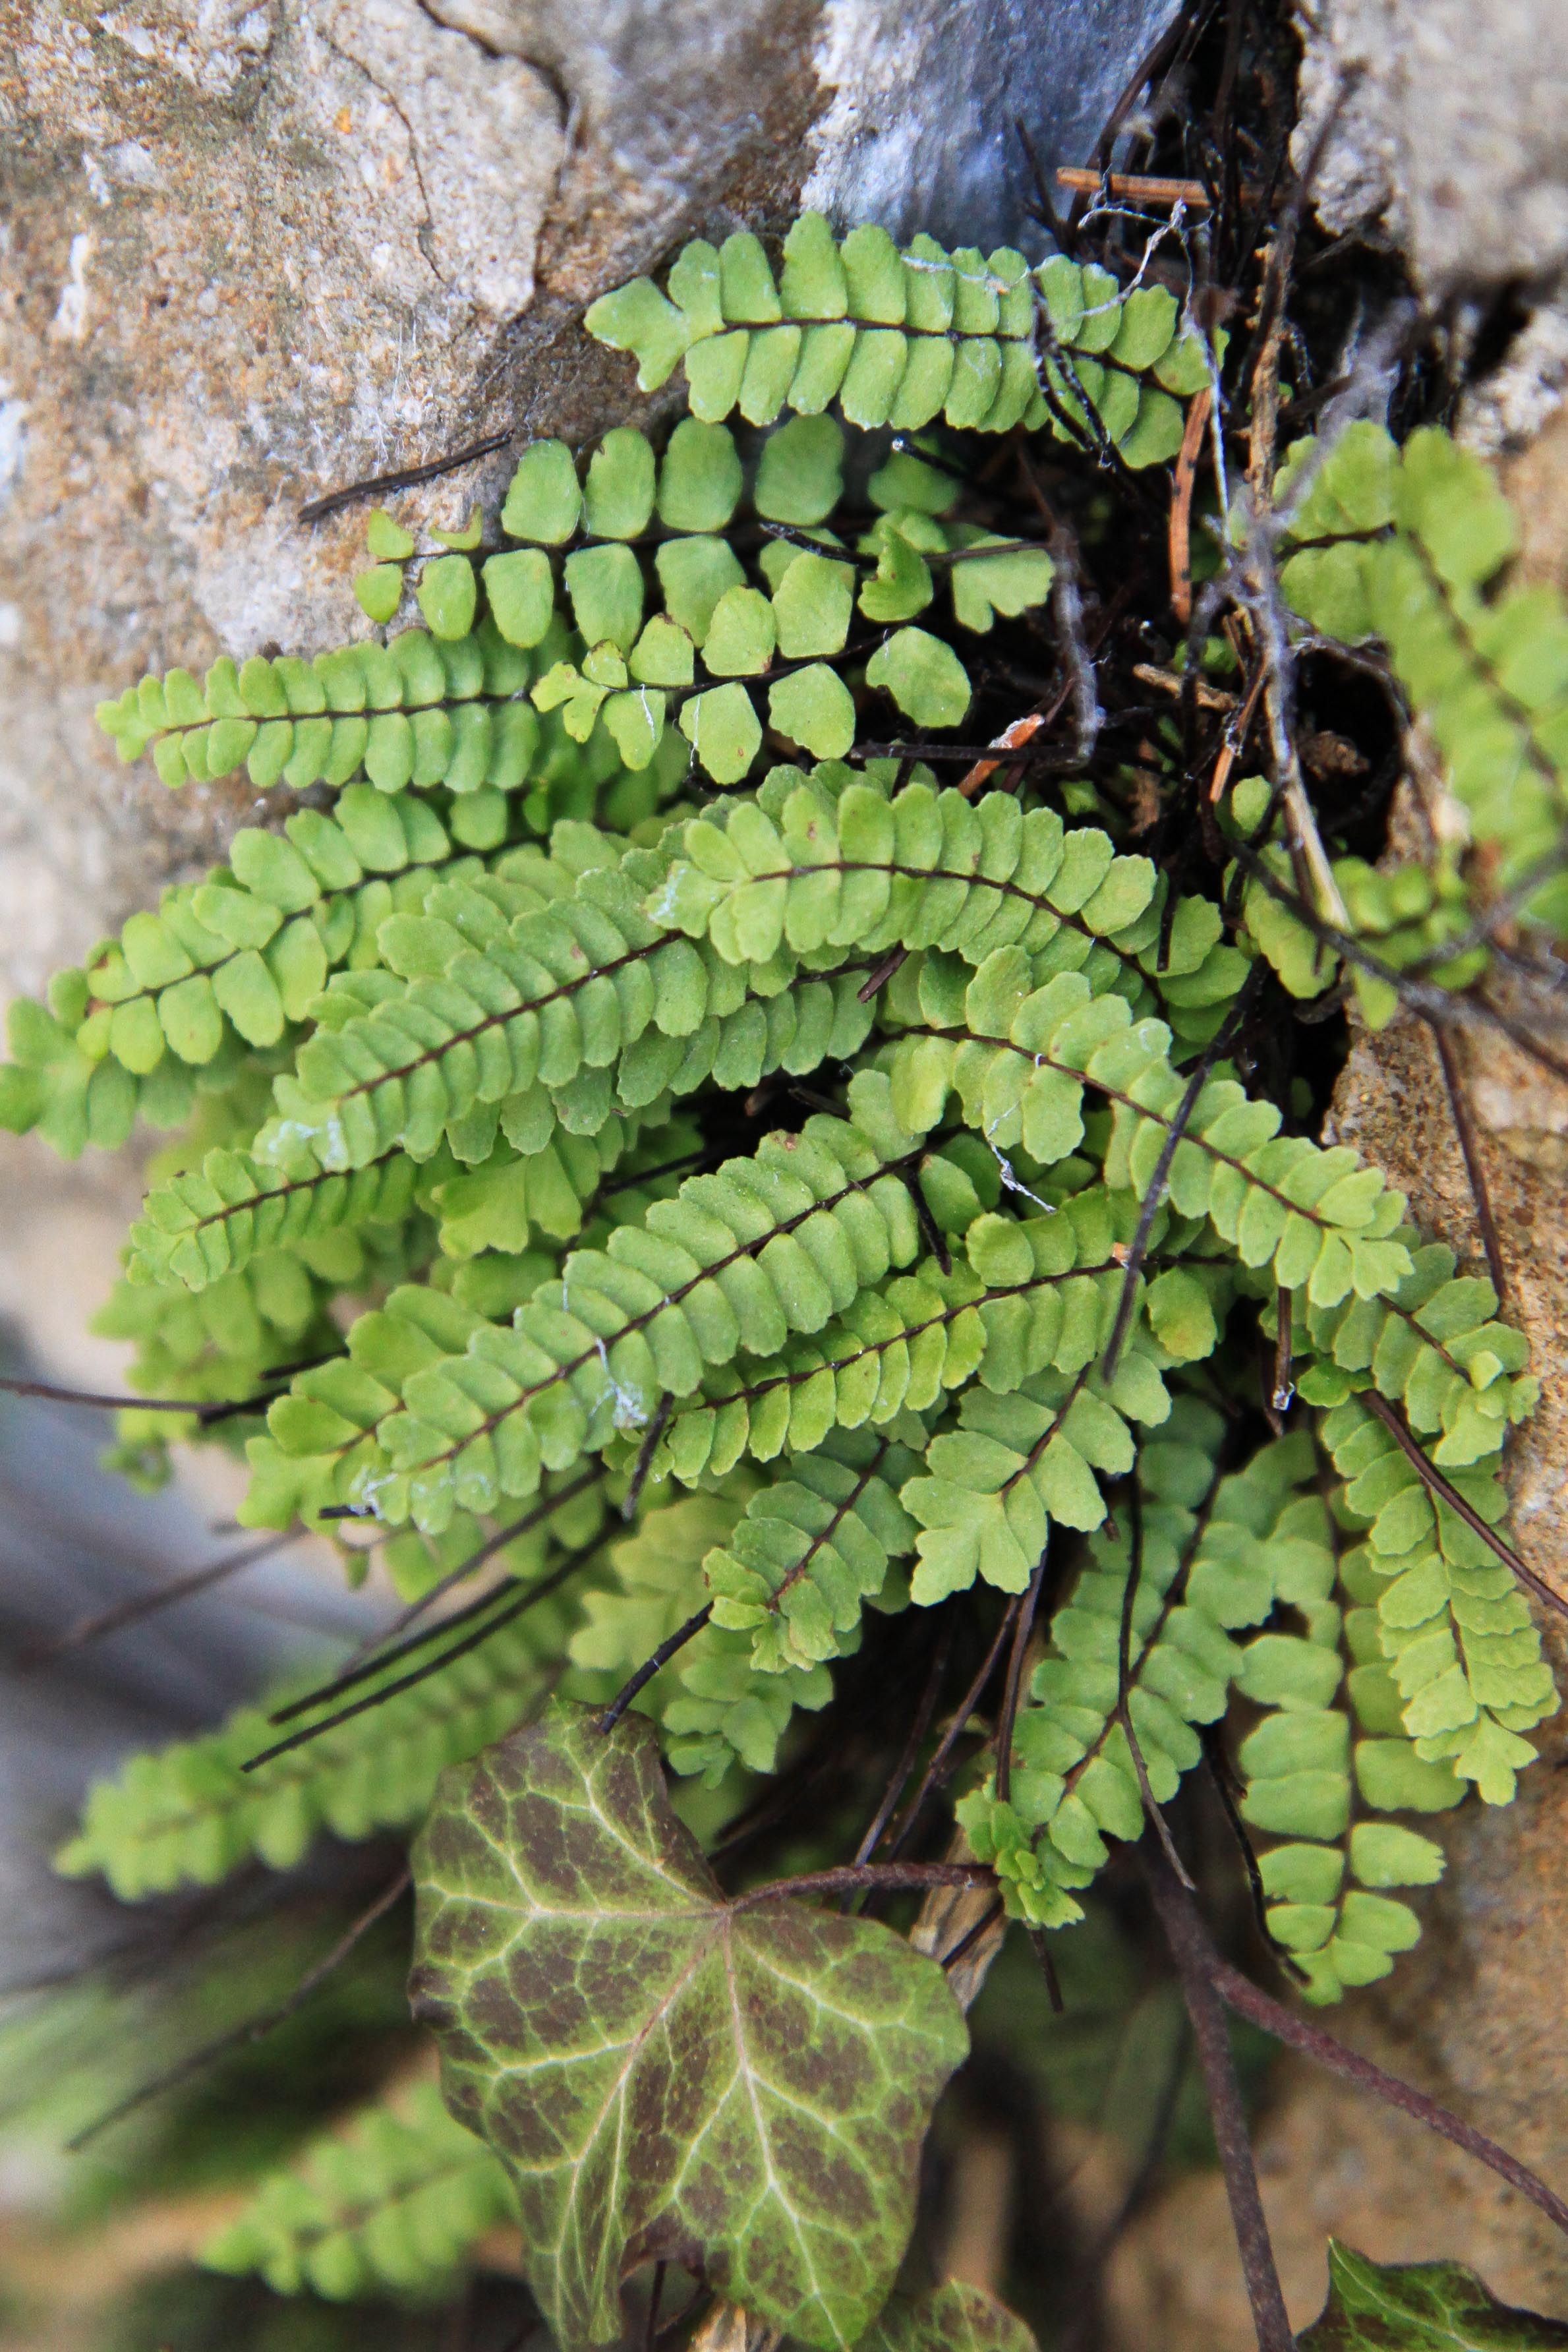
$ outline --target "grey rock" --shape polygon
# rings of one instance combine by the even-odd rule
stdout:
[[[1322,138],[1314,183],[1316,209],[1331,230],[1367,232],[1402,251],[1429,303],[1448,312],[1462,349],[1506,289],[1531,316],[1500,367],[1468,404],[1465,437],[1488,453],[1522,446],[1535,434],[1568,388],[1568,53],[1561,8],[1551,0],[1300,0],[1301,117],[1292,152],[1302,169]]]

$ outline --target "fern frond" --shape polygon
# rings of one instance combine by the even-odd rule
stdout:
[[[814,1712],[828,1704],[832,1685],[826,1664],[801,1664],[781,1656],[774,1671],[763,1672],[754,1659],[752,1633],[709,1622],[652,1680],[637,1701],[659,1721],[668,1739],[671,1769],[715,1786],[737,1764],[760,1774],[775,1769],[779,1744],[797,1706]],[[704,1563],[729,1541],[755,1486],[745,1473],[727,1478],[721,1493],[691,1496],[648,1513],[635,1537],[611,1549],[620,1590],[585,1596],[587,1622],[570,1645],[574,1665],[603,1674],[609,1689],[622,1682],[712,1598]],[[858,1631],[851,1628],[837,1645],[841,1655],[858,1646]]]
[[[1262,1449],[1244,1470],[1217,1482],[1223,1418],[1193,1396],[1177,1395],[1158,1436],[1140,1448],[1141,1537],[1096,1535],[1070,1601],[1052,1617],[1050,1643],[1015,1726],[1010,1794],[1000,1800],[990,1779],[958,1808],[975,1851],[996,1863],[1011,1906],[1035,1925],[1060,1927],[1082,1916],[1076,1897],[1108,1859],[1105,1835],[1134,1841],[1143,1832],[1144,1809],[1138,1775],[1121,1712],[1123,1635],[1126,1625],[1127,1712],[1155,1801],[1167,1801],[1203,1752],[1193,1726],[1219,1720],[1244,1655],[1232,1633],[1265,1621],[1275,1601],[1273,1543],[1292,1486],[1312,1474],[1311,1443],[1296,1436]],[[1139,1580],[1129,1605],[1127,1585],[1135,1565]]]
[[[1381,1644],[1403,1706],[1402,1723],[1423,1761],[1446,1759],[1491,1803],[1511,1801],[1517,1772],[1534,1759],[1534,1751],[1520,1735],[1557,1710],[1557,1694],[1535,1624],[1509,1570],[1441,1498],[1433,1495],[1389,1430],[1353,1396],[1323,1415],[1322,1439],[1345,1481],[1344,1506],[1353,1525],[1366,1528],[1366,1564],[1386,1582],[1378,1599]],[[1505,1517],[1508,1500],[1494,1469],[1469,1468],[1448,1472],[1448,1482],[1489,1526]]]
[[[822,215],[804,214],[789,232],[777,280],[763,245],[749,232],[736,232],[717,249],[702,239],[687,245],[670,268],[667,295],[644,277],[599,299],[586,314],[588,331],[610,347],[636,354],[642,389],[656,389],[684,360],[692,415],[714,423],[737,410],[750,424],[769,424],[786,408],[814,417],[836,400],[852,425],[914,431],[942,416],[950,425],[996,432],[1051,423],[1061,436],[1106,437],[1134,467],[1174,457],[1184,428],[1178,398],[1208,383],[1211,362],[1197,335],[1179,330],[1176,301],[1162,289],[1124,295],[1107,272],[1056,258],[1034,271],[1015,249],[947,251],[923,235],[902,256],[883,229],[862,226],[838,241]]]
[[[420,912],[438,879],[477,891],[512,883],[511,913],[570,891],[574,868],[529,846],[493,852],[488,860],[462,853],[457,831],[410,793],[385,796],[362,784],[341,793],[331,815],[303,809],[286,821],[283,836],[246,827],[235,837],[228,862],[201,883],[165,891],[157,914],[139,913],[79,971],[65,971],[49,983],[49,1009],[18,999],[10,1014],[13,1069],[0,1073],[0,1121],[20,1131],[37,1124],[56,1149],[74,1157],[89,1139],[107,1149],[124,1139],[138,1115],[169,1127],[190,1115],[198,1085],[221,1082],[246,1052],[284,1044],[321,1010],[319,998],[334,973],[379,964],[378,931],[392,917]]]
[[[120,1775],[92,1787],[78,1832],[56,1859],[66,1876],[103,1875],[121,1900],[137,1900],[185,1885],[214,1885],[255,1857],[275,1869],[291,1868],[322,1832],[350,1841],[415,1825],[426,1810],[440,1770],[504,1736],[517,1724],[566,1644],[578,1614],[578,1601],[554,1593],[421,1681],[249,1772],[242,1769],[277,1738],[263,1706],[244,1706],[213,1734],[131,1758]],[[369,1698],[407,1668],[406,1661],[366,1680],[353,1696]],[[517,1546],[516,1566],[551,1556],[538,1538]]]
[[[681,836],[685,852],[648,906],[657,919],[712,942],[728,962],[766,962],[785,946],[800,956],[855,943],[872,955],[894,946],[944,950],[976,965],[1005,945],[1039,955],[1051,949],[1055,969],[1081,967],[1096,945],[1106,945],[1151,981],[1185,1035],[1206,1039],[1247,972],[1244,956],[1220,942],[1219,911],[1207,900],[1182,898],[1165,921],[1165,885],[1147,858],[1117,855],[1109,838],[1094,826],[1066,828],[1054,810],[1021,811],[1013,794],[994,791],[977,801],[915,781],[891,798],[841,769],[821,765],[809,776],[795,768],[774,769],[755,801],[687,823]]]
[[[864,1289],[915,1257],[919,1232],[908,1189],[894,1167],[911,1149],[887,1112],[886,1089],[872,1078],[852,1091],[852,1121],[814,1116],[800,1135],[765,1138],[755,1157],[685,1181],[675,1200],[651,1205],[643,1227],[619,1227],[601,1251],[576,1251],[507,1329],[483,1324],[456,1337],[444,1361],[430,1360],[428,1338],[411,1361],[408,1335],[391,1331],[400,1297],[383,1318],[362,1319],[350,1341],[353,1362],[305,1373],[268,1418],[273,1438],[287,1454],[307,1457],[340,1500],[370,1504],[382,1519],[440,1528],[455,1506],[484,1510],[500,1495],[527,1496],[541,1475],[609,1443],[616,1430],[646,1425],[663,1396],[685,1397],[699,1387],[705,1364],[732,1359],[746,1337],[766,1351],[782,1346],[789,1332],[819,1329]],[[428,1330],[434,1300],[408,1304]]]
[[[1389,1973],[1395,1954],[1414,1945],[1421,1929],[1416,1915],[1385,1890],[1434,1883],[1445,1868],[1442,1849],[1406,1826],[1368,1815],[1448,1810],[1461,1801],[1464,1786],[1449,1764],[1423,1760],[1401,1727],[1399,1698],[1377,1656],[1376,1612],[1365,1605],[1351,1609],[1341,1626],[1332,1550],[1326,1566],[1282,1582],[1279,1596],[1302,1609],[1307,1634],[1268,1633],[1247,1645],[1237,1689],[1269,1713],[1240,1746],[1241,1811],[1249,1824],[1288,1840],[1259,1854],[1269,1930],[1305,1974],[1307,1999],[1322,2003]],[[1364,1602],[1371,1578],[1354,1552],[1339,1565],[1340,1587]],[[1317,1498],[1296,1508],[1322,1517]],[[1342,1646],[1354,1663],[1344,1675]]]
[[[539,745],[538,719],[524,697],[530,678],[530,659],[486,617],[447,639],[411,628],[383,644],[366,638],[306,661],[293,656],[219,657],[200,684],[183,668],[145,679],[98,710],[99,722],[127,762],[152,751],[162,779],[170,787],[231,774],[243,765],[257,789],[345,785],[362,771],[384,793],[443,784],[455,793],[517,790],[526,779]]]
[[[1279,486],[1283,498],[1299,493],[1291,525],[1297,539],[1317,541],[1291,555],[1281,572],[1281,590],[1291,608],[1325,633],[1351,642],[1375,635],[1385,642],[1396,674],[1428,725],[1475,840],[1496,846],[1495,887],[1511,889],[1557,851],[1568,795],[1568,608],[1554,586],[1499,586],[1499,576],[1518,545],[1518,522],[1490,471],[1438,429],[1423,427],[1399,449],[1380,427],[1357,424],[1325,454],[1313,440],[1292,447]],[[1530,917],[1561,930],[1568,918],[1561,879],[1528,898]]]
[[[267,1249],[294,1249],[333,1234],[371,1224],[402,1224],[416,1206],[438,1222],[438,1246],[451,1257],[470,1257],[487,1248],[517,1255],[528,1249],[536,1231],[554,1241],[566,1241],[580,1231],[589,1204],[639,1138],[637,1117],[612,1114],[594,1135],[580,1138],[559,1129],[536,1152],[518,1153],[498,1137],[477,1166],[469,1169],[446,1148],[420,1164],[396,1146],[362,1168],[346,1172],[324,1167],[306,1145],[297,1143],[276,1160],[226,1150],[207,1154],[200,1170],[176,1177],[150,1194],[131,1237],[130,1272],[132,1282],[176,1283],[197,1293]]]
[[[858,1049],[873,1018],[856,992],[856,975],[794,976],[787,960],[746,973],[649,921],[627,871],[607,868],[583,875],[572,898],[519,919],[476,949],[449,922],[407,926],[390,949],[404,972],[443,975],[415,978],[335,1031],[319,1030],[298,1055],[298,1077],[278,1080],[279,1135],[311,1149],[323,1165],[346,1171],[377,1160],[394,1144],[423,1160],[463,1121],[472,1121],[461,1157],[479,1157],[499,1129],[517,1150],[541,1150],[559,1121],[570,1134],[593,1135],[614,1108],[642,1111],[666,1092],[682,1097],[707,1082],[748,1087],[779,1066],[798,1075]]]
[[[1470,1465],[1500,1449],[1509,1428],[1526,1417],[1539,1399],[1539,1381],[1525,1371],[1529,1349],[1521,1332],[1496,1320],[1497,1295],[1485,1278],[1456,1276],[1454,1252],[1407,1231],[1402,1235],[1412,1268],[1385,1298],[1345,1298],[1331,1306],[1306,1305],[1305,1330],[1316,1360],[1302,1376],[1301,1392],[1308,1402],[1333,1406],[1368,1384],[1402,1409],[1413,1432],[1430,1440],[1430,1459],[1440,1467]]]
[[[1078,1373],[1103,1349],[1113,1323],[1124,1276],[1122,1258],[1138,1216],[1130,1194],[1084,1193],[1064,1199],[1059,1214],[1021,1222],[977,1210],[966,1235],[967,1259],[945,1275],[933,1260],[866,1293],[820,1334],[792,1342],[773,1359],[742,1359],[706,1376],[700,1396],[674,1413],[651,1465],[654,1477],[668,1470],[685,1482],[723,1472],[743,1454],[766,1462],[787,1447],[797,1455],[823,1443],[831,1431],[885,1427],[904,1409],[922,1413],[975,1377],[991,1392],[1005,1393],[1043,1370]],[[1188,1276],[1202,1307],[1190,1334],[1176,1328],[1173,1293],[1160,1290],[1164,1219],[1146,1264],[1157,1279],[1147,1298],[1156,1331],[1176,1360],[1207,1352],[1223,1298],[1223,1271],[1211,1267],[1207,1286]],[[918,1180],[928,1190],[944,1163],[927,1160]]]
[[[208,2269],[236,2275],[256,2274],[278,2294],[310,2294],[342,2301],[383,2289],[423,2299],[448,2291],[467,2255],[490,2231],[516,2220],[516,2197],[499,2158],[449,2115],[435,2084],[420,2083],[403,2095],[360,2110],[346,2127],[314,2139],[288,2167],[264,2179],[246,2210],[202,2248],[197,2260]]]
[[[714,1597],[714,1622],[718,1627],[753,1634],[752,1662],[764,1674],[813,1666],[841,1654],[842,1636],[858,1628],[863,1601],[884,1591],[891,1563],[913,1551],[916,1529],[898,1499],[901,1486],[918,1466],[919,1454],[888,1435],[846,1430],[831,1433],[817,1449],[793,1458],[789,1476],[776,1479],[754,1495],[727,1540],[706,1554],[703,1572]]]

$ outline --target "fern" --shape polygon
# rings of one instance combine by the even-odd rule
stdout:
[[[1245,960],[1220,940],[1217,908],[1198,898],[1180,900],[1166,922],[1165,887],[1147,859],[1116,856],[1108,835],[1092,826],[1067,829],[1053,810],[1021,811],[1009,794],[993,792],[974,803],[958,792],[914,782],[891,798],[838,769],[819,766],[810,776],[776,769],[754,803],[685,825],[685,853],[650,909],[695,938],[707,937],[729,962],[766,962],[786,945],[797,956],[854,943],[871,954],[895,946],[955,953],[975,965],[1006,945],[1051,955],[1052,970],[1084,969],[1102,944],[1151,982],[1188,1037],[1207,1043],[1245,973]]]
[[[1401,449],[1379,427],[1353,425],[1326,453],[1310,439],[1291,449],[1277,487],[1295,539],[1311,542],[1288,556],[1281,572],[1281,591],[1291,606],[1326,635],[1350,642],[1377,637],[1442,757],[1446,790],[1467,834],[1491,853],[1489,886],[1497,892],[1518,892],[1524,918],[1560,936],[1568,916],[1560,873],[1562,824],[1568,803],[1568,615],[1556,588],[1509,585],[1505,569],[1519,542],[1516,520],[1486,466],[1434,428],[1416,431]],[[1422,887],[1406,867],[1396,886],[1416,899]],[[1373,1003],[1386,1018],[1392,995],[1385,987]],[[1375,929],[1362,919],[1356,930],[1375,941]],[[1443,978],[1472,978],[1474,962]]]
[[[296,1864],[321,1832],[351,1841],[418,1823],[443,1768],[505,1736],[538,1696],[574,1621],[575,1602],[553,1593],[410,1688],[378,1697],[407,1667],[387,1667],[355,1688],[351,1697],[377,1700],[350,1719],[254,1770],[246,1768],[278,1738],[265,1707],[242,1706],[215,1732],[131,1759],[120,1778],[95,1785],[78,1832],[60,1852],[57,1865],[68,1877],[101,1874],[121,1899],[137,1900],[185,1885],[216,1885],[254,1856],[277,1870]],[[430,1654],[438,1658],[444,1646],[438,1632],[432,1634]],[[543,1575],[549,1555],[536,1543],[535,1561]],[[526,1545],[516,1558],[517,1573],[528,1564]],[[279,1703],[302,1692],[279,1693]]]
[[[421,2083],[404,2095],[361,2110],[345,2128],[315,2139],[291,2166],[263,2179],[245,2210],[203,2247],[199,2259],[208,2269],[235,2274],[257,2274],[278,2294],[295,2294],[306,2288],[330,2300],[349,2300],[382,2287],[423,2299],[441,2294],[482,2238],[513,2220],[516,2203],[504,2168],[485,2145],[450,2116],[434,2084]]]
[[[640,389],[655,390],[683,361],[693,417],[713,424],[737,410],[751,425],[770,425],[786,407],[812,418],[836,400],[852,425],[915,431],[941,417],[950,425],[998,432],[1051,424],[1060,436],[1110,440],[1130,466],[1149,466],[1175,457],[1184,427],[1177,397],[1207,386],[1212,363],[1199,336],[1179,330],[1176,299],[1162,288],[1124,295],[1109,273],[1058,258],[1033,271],[1015,249],[947,251],[923,235],[901,256],[883,229],[862,226],[838,241],[822,215],[806,214],[789,230],[778,278],[760,240],[740,230],[716,249],[701,239],[686,246],[669,272],[667,295],[643,278],[591,305],[585,324],[599,340],[638,357]]]
[[[1183,321],[1175,297],[1064,259],[899,251],[807,216],[777,255],[742,230],[605,298],[588,327],[636,358],[645,391],[684,368],[690,414],[524,449],[496,521],[422,541],[384,510],[355,583],[381,633],[313,661],[219,661],[201,682],[177,668],[104,706],[104,724],[175,785],[244,769],[256,789],[310,793],[14,1013],[0,1118],[64,1150],[124,1142],[137,1118],[180,1130],[152,1171],[104,1328],[138,1345],[131,1388],[191,1414],[122,1416],[121,1458],[152,1475],[171,1444],[243,1440],[247,1526],[332,1528],[344,1517],[379,1547],[393,1589],[413,1605],[499,1555],[492,1595],[333,1682],[132,1762],[91,1798],[61,1862],[130,1897],[292,1865],[323,1835],[416,1837],[420,2004],[489,2147],[444,2119],[432,2094],[308,2154],[211,2251],[272,2285],[441,2293],[494,2222],[520,2216],[531,2280],[554,2310],[600,2315],[602,2244],[747,2278],[754,2319],[845,2344],[891,2281],[919,2132],[844,2084],[903,2058],[934,2084],[961,2047],[951,1993],[871,1918],[725,1895],[669,1805],[653,1744],[685,1784],[684,1819],[712,1826],[751,1783],[864,1754],[893,1775],[862,1849],[911,1777],[960,1768],[956,1819],[1008,1920],[1061,1932],[1205,1756],[1234,1777],[1268,1930],[1315,2001],[1385,1974],[1442,1857],[1411,1821],[1460,1801],[1511,1797],[1558,1700],[1511,1554],[1486,1542],[1505,1516],[1504,1441],[1540,1393],[1490,1286],[1416,1231],[1381,1170],[1303,1131],[1312,1115],[1283,1053],[1291,1012],[1349,976],[1361,1016],[1392,1016],[1406,976],[1467,989],[1486,970],[1481,883],[1555,924],[1568,677],[1561,608],[1502,578],[1513,527],[1496,490],[1442,436],[1375,430],[1287,449],[1273,491],[1281,594],[1319,642],[1375,639],[1445,763],[1444,847],[1427,864],[1331,863],[1334,923],[1302,891],[1281,792],[1243,776],[1217,807],[1188,726],[1151,722],[1160,829],[1128,818],[1120,751],[1062,778],[1060,754],[998,787],[1087,662],[1063,538],[997,528],[1015,440],[1048,428],[1096,555],[1131,469],[1192,462],[1224,339]],[[721,2106],[731,2044],[748,2083],[791,2083],[790,2149],[829,2148],[866,2209],[807,2290],[797,2274],[827,2224],[798,2206],[795,2153],[768,2165],[743,2233],[721,2219],[749,2193],[750,2123],[710,2180],[693,2147],[642,2122],[582,2160],[595,2216],[560,2186],[584,2050],[675,2114],[673,2039],[689,2038],[681,2115]],[[1024,721],[1005,707],[1034,635],[1063,634],[1064,681]],[[900,1717],[904,1663],[845,1736],[830,1705],[905,1655],[925,1677]],[[989,1648],[998,1676],[946,1723],[944,1675]],[[837,1801],[802,1834],[841,1862]],[[664,2011],[643,2011],[667,1953],[684,1954]],[[728,1985],[693,2010],[722,1937]]]

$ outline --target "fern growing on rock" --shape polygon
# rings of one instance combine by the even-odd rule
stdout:
[[[1092,668],[1062,529],[1019,497],[999,516],[991,455],[1123,487],[1193,457],[1227,350],[1170,291],[1071,261],[943,249],[804,216],[774,251],[741,231],[595,303],[586,324],[654,388],[682,370],[689,413],[667,428],[527,446],[497,516],[429,550],[382,511],[355,591],[374,631],[314,660],[259,656],[142,680],[99,712],[118,747],[176,787],[239,772],[286,811],[13,1013],[0,1117],[68,1155],[168,1131],[103,1328],[137,1343],[120,1451],[154,1477],[175,1443],[245,1446],[247,1526],[336,1537],[356,1574],[372,1544],[411,1618],[455,1588],[456,1610],[99,1786],[59,1864],[133,1899],[391,1832],[413,1839],[416,2009],[440,2042],[450,2116],[426,2089],[268,2182],[207,2256],[287,2292],[442,2287],[480,2236],[508,2222],[562,2352],[615,2341],[630,2274],[675,2262],[764,2327],[822,2347],[1016,2337],[1018,2322],[961,2292],[893,2303],[929,2109],[967,2046],[961,1999],[1013,1923],[1052,1944],[1196,1780],[1225,1780],[1266,1952],[1314,2005],[1390,1972],[1445,1862],[1425,1817],[1511,1797],[1558,1697],[1503,1524],[1502,1446],[1538,1398],[1523,1339],[1375,1165],[1323,1140],[1302,1079],[1272,1089],[1260,1040],[1346,974],[1374,1023],[1413,984],[1458,1003],[1491,952],[1477,875],[1454,840],[1430,866],[1308,858],[1288,774],[1238,778],[1203,814],[1208,861],[1130,813],[1123,770],[1049,737]],[[1491,587],[1513,541],[1496,488],[1446,437],[1359,425],[1287,450],[1271,491],[1282,607],[1325,640],[1379,641],[1445,759],[1447,786],[1526,923],[1556,926],[1564,751],[1561,605]],[[911,1691],[862,1819],[825,1813],[795,1879],[725,1884],[690,1824],[746,1843],[798,1759],[846,1737],[844,1692],[896,1654]],[[913,1935],[823,1904],[927,1890]],[[1261,687],[1279,655],[1239,590],[1237,635]],[[988,1904],[945,1948],[929,1906],[957,1886]],[[1067,682],[1026,712],[1018,675],[1046,644]],[[1264,526],[1239,503],[1213,533],[1220,566]],[[1174,803],[1191,768],[1171,730],[1150,748]]]

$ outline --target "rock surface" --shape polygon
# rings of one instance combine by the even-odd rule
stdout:
[[[1403,252],[1422,291],[1468,344],[1503,299],[1516,310],[1514,341],[1468,417],[1469,438],[1490,450],[1521,447],[1541,427],[1568,388],[1568,60],[1560,10],[1545,0],[1297,0],[1304,52],[1294,159],[1302,168],[1322,139],[1314,184],[1319,215],[1331,230],[1365,232]]]

